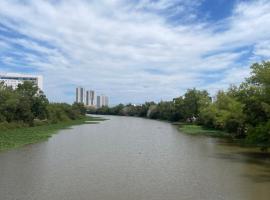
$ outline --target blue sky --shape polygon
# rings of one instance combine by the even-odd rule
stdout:
[[[134,102],[169,100],[184,93],[187,88],[208,89],[213,95],[217,90],[226,88],[231,84],[238,84],[249,75],[249,67],[252,63],[270,59],[270,1],[265,0],[122,0],[3,0],[0,3],[0,72],[13,72],[39,74],[44,75],[44,90],[50,101],[67,102],[74,102],[75,86],[83,86],[88,89],[94,89],[99,94],[105,94],[109,96],[112,104]]]

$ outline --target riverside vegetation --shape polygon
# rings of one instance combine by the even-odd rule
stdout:
[[[75,103],[71,105],[64,103],[50,103],[42,91],[39,90],[37,86],[30,82],[25,82],[19,85],[17,89],[13,89],[4,85],[3,83],[0,83],[0,151],[40,141],[46,139],[58,130],[64,128],[74,125],[86,123],[93,123],[103,119],[87,116],[85,116],[86,110],[83,104]]]
[[[97,109],[88,110],[89,113],[132,116],[145,117],[153,119],[167,120],[173,122],[182,122],[179,129],[190,134],[202,134],[216,136],[226,136],[234,138],[248,145],[257,146],[264,150],[270,147],[270,62],[263,62],[261,63],[256,63],[251,66],[251,76],[238,86],[231,86],[225,91],[222,90],[217,93],[215,99],[212,99],[206,90],[188,89],[184,95],[173,99],[173,101],[163,101],[158,103],[152,102],[147,102],[141,105],[134,105],[130,104],[126,105],[120,104],[112,108],[104,107]]]

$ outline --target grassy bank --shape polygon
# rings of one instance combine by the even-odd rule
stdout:
[[[214,129],[210,129],[203,127],[199,125],[187,124],[180,124],[179,127],[179,131],[180,131],[187,134],[194,135],[202,135],[214,137],[220,137],[224,138],[225,137],[229,137],[229,134],[223,131],[216,130]]]
[[[229,139],[230,142],[242,147],[253,148],[258,148],[263,152],[267,152],[269,148],[269,144],[267,145],[261,145],[259,142],[258,144],[254,143],[250,143],[246,140],[242,138],[243,139],[238,139],[234,137],[230,134],[223,131],[221,131],[213,129],[209,129],[199,125],[187,124],[177,123],[173,123],[173,124],[178,126],[178,130],[186,134],[193,135],[199,135],[208,136],[212,137],[225,138]]]
[[[7,130],[0,130],[0,151],[1,151],[18,147],[28,144],[34,143],[47,139],[57,132],[59,130],[67,128],[74,125],[97,123],[100,121],[106,120],[105,119],[97,117],[88,116],[81,119],[75,120],[71,120],[54,124],[50,124],[32,127],[26,127],[18,128]]]

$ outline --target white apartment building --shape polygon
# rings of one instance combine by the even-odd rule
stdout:
[[[96,103],[97,107],[98,108],[102,107],[101,104],[101,96],[97,96],[97,105]]]
[[[108,96],[100,95],[101,96],[97,96],[97,108],[100,108],[104,106],[108,106],[109,104],[109,100]]]
[[[93,90],[89,90],[87,91],[86,92],[86,106],[95,106],[95,100],[94,102],[95,98],[95,92]]]
[[[85,101],[85,89],[81,87],[77,87],[76,90],[76,102],[79,103],[83,103],[84,105]]]
[[[104,105],[107,106],[109,105],[109,100],[108,96],[105,96],[104,99]]]
[[[0,82],[4,82],[5,85],[10,86],[14,89],[16,89],[17,88],[19,84],[21,84],[26,81],[30,81],[37,85],[40,90],[43,90],[43,77],[39,75],[35,76],[37,75],[20,74],[16,73],[0,73]]]

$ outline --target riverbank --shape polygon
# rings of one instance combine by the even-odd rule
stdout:
[[[267,152],[268,151],[268,147],[266,146],[261,146],[263,145],[249,143],[246,139],[238,139],[234,137],[230,134],[224,131],[222,131],[214,129],[210,129],[199,125],[189,124],[177,123],[173,123],[173,124],[178,126],[178,130],[183,133],[196,136],[198,135],[212,137],[221,138],[225,138],[229,139],[229,141],[239,146],[249,148],[256,148],[263,152]]]
[[[104,119],[99,117],[87,116],[77,120],[70,120],[54,124],[50,124],[32,127],[26,127],[18,128],[7,130],[0,130],[0,151],[11,149],[38,142],[48,139],[50,137],[58,131],[62,129],[68,128],[75,125],[88,124],[99,123],[99,121],[102,121],[106,119]]]
[[[213,129],[206,128],[202,126],[198,125],[190,124],[175,124],[178,125],[178,130],[186,134],[193,135],[202,135],[214,137],[225,138],[229,138],[231,137],[229,133],[227,133],[224,131],[217,130]]]

